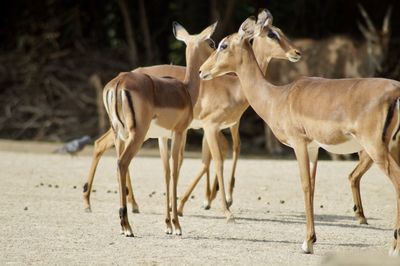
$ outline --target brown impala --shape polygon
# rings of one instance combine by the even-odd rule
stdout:
[[[374,78],[342,79],[330,79],[303,77],[285,86],[274,86],[265,79],[255,58],[249,39],[254,37],[254,20],[250,18],[242,24],[238,33],[228,36],[221,41],[217,49],[200,68],[200,78],[205,79],[211,79],[230,72],[236,73],[241,82],[243,91],[250,104],[256,112],[269,126],[277,138],[284,144],[293,148],[298,162],[305,204],[307,227],[306,237],[302,247],[303,251],[307,253],[313,253],[313,245],[316,240],[313,209],[313,200],[318,151],[320,147],[334,153],[352,153],[364,150],[389,178],[392,182],[396,191],[397,209],[397,219],[392,247],[390,253],[398,256],[400,247],[400,168],[397,162],[397,158],[400,115],[400,83],[394,80]],[[267,19],[265,25],[271,25],[271,20]]]

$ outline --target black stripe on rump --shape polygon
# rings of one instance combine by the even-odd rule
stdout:
[[[387,132],[387,130],[391,121],[393,117],[395,106],[396,108],[397,99],[394,101],[393,101],[389,107],[386,119],[383,130],[382,137],[382,141],[385,141],[385,137]]]
[[[127,98],[129,107],[131,111],[133,119],[133,123],[134,127],[136,126],[135,111],[134,113],[133,102],[131,96],[131,95],[128,91],[124,90],[124,92]]]
[[[118,91],[119,81],[118,81],[115,87],[115,113],[118,120],[121,124],[123,127],[124,129],[125,127],[125,126],[120,117],[118,111],[118,93],[117,93]]]

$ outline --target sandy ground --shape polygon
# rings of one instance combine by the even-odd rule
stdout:
[[[136,237],[128,238],[120,235],[118,212],[119,204],[115,174],[116,162],[114,156],[105,156],[100,163],[94,186],[95,191],[92,195],[92,213],[84,213],[81,192],[91,160],[90,150],[77,157],[47,153],[53,146],[36,146],[31,143],[11,143],[2,141],[0,148],[0,265],[42,264],[61,265],[91,264],[98,265],[169,265],[173,264],[236,265],[322,265],[326,253],[351,254],[355,257],[362,257],[366,253],[378,256],[387,254],[393,235],[392,230],[395,213],[395,196],[391,183],[374,166],[362,180],[362,191],[365,212],[370,225],[360,226],[353,217],[351,193],[347,177],[356,162],[320,162],[317,180],[315,201],[316,227],[318,241],[314,248],[315,255],[305,255],[300,252],[300,247],[305,234],[305,223],[302,191],[295,161],[289,160],[243,159],[239,161],[232,210],[236,218],[236,223],[227,225],[220,209],[219,201],[214,202],[211,210],[206,211],[201,208],[203,200],[203,181],[186,205],[185,214],[180,220],[183,231],[182,237],[164,235],[164,192],[161,161],[157,158],[143,157],[136,158],[131,166],[136,197],[140,207],[141,214],[128,214]],[[199,159],[185,159],[178,191],[179,196],[200,167]],[[230,171],[231,161],[227,160],[226,173]]]

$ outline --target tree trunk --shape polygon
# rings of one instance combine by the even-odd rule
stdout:
[[[126,37],[128,45],[129,51],[130,60],[133,66],[133,67],[137,67],[139,62],[138,58],[137,47],[135,42],[134,33],[129,12],[128,7],[126,0],[117,0],[117,2],[120,8],[122,15],[124,23]]]
[[[139,0],[139,4],[140,22],[142,32],[144,39],[145,48],[146,54],[146,63],[148,64],[152,64],[154,60],[154,52],[148,24],[144,0]]]

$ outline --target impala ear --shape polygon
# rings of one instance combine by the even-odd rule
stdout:
[[[272,24],[273,20],[273,16],[272,15],[268,9],[260,9],[257,18],[257,25],[264,26],[264,25],[269,18],[268,24]]]
[[[254,37],[254,31],[256,22],[254,16],[250,16],[252,17],[247,18],[241,25],[239,29],[238,34],[241,38],[246,39],[250,39],[250,38]]]
[[[173,33],[176,39],[181,41],[185,42],[190,35],[189,34],[186,30],[182,25],[175,21],[172,23],[172,27]]]
[[[216,28],[218,23],[218,21],[215,22],[215,23],[209,26],[205,29],[198,35],[200,35],[202,39],[210,39]]]

